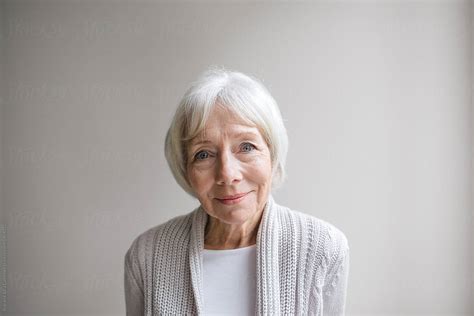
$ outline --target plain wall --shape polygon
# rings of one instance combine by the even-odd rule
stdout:
[[[7,263],[6,259],[7,255],[6,250],[6,226],[6,219],[4,206],[2,198],[2,192],[3,176],[2,178],[3,168],[2,150],[3,148],[2,144],[3,136],[3,121],[2,117],[5,100],[5,80],[4,61],[5,63],[4,52],[5,48],[3,38],[4,37],[0,36],[0,315],[3,315],[6,310],[6,299],[7,283],[6,267]],[[4,3],[0,1],[0,21],[4,21]],[[0,23],[0,35],[4,35],[4,23]]]
[[[472,130],[471,91],[472,9],[470,1],[395,1],[277,2],[171,2],[165,3],[109,1],[85,2],[5,1],[2,39],[5,99],[1,118],[3,206],[7,223],[8,269],[7,311],[12,315],[124,315],[123,256],[136,235],[170,218],[192,211],[198,204],[178,187],[169,171],[163,152],[165,135],[176,106],[189,83],[211,65],[220,65],[261,78],[278,102],[289,133],[290,147],[287,164],[288,182],[273,194],[277,203],[328,221],[346,233],[352,251],[347,303],[347,315],[466,315],[472,312],[472,253]]]

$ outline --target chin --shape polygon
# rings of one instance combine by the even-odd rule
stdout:
[[[235,209],[229,210],[221,212],[219,213],[223,215],[224,216],[220,216],[218,219],[226,223],[231,224],[242,224],[244,223],[252,217],[255,213],[256,212],[250,212],[246,210],[243,208],[237,208]]]

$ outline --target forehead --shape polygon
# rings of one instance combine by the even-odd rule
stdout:
[[[248,136],[246,137],[260,137],[260,132],[256,125],[245,121],[234,112],[221,106],[216,106],[212,111],[208,118],[204,127],[191,141],[191,145],[208,141],[212,139],[218,139],[222,137],[233,138]]]
[[[206,128],[201,132],[191,141],[191,145],[196,145],[202,143],[210,142],[215,139],[226,138],[238,138],[245,137],[256,138],[260,138],[260,133],[256,126],[252,126],[235,124],[228,124],[230,125],[225,125],[221,128]]]

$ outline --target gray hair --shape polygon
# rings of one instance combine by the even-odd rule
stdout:
[[[165,156],[174,177],[178,184],[191,196],[196,197],[187,177],[187,154],[186,150],[188,142],[198,135],[205,127],[209,116],[213,108],[218,104],[238,115],[241,119],[258,128],[269,148],[271,156],[273,174],[272,189],[280,188],[286,178],[285,164],[288,148],[288,136],[277,103],[259,80],[239,72],[227,70],[215,67],[204,72],[189,88],[181,99],[166,136],[165,145]]]

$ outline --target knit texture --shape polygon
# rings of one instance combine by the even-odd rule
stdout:
[[[277,204],[270,194],[258,229],[256,246],[257,254],[256,270],[257,272],[256,315],[344,315],[349,271],[349,246],[345,234],[330,223],[309,215]],[[203,307],[202,253],[204,248],[204,230],[209,216],[200,206],[189,213],[173,218],[142,233],[133,241],[124,258],[124,277],[126,312],[129,316],[148,315],[202,315]]]

